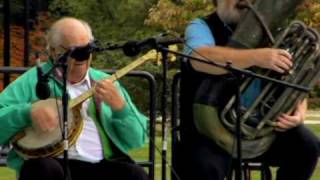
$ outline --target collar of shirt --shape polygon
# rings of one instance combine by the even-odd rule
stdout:
[[[86,86],[90,88],[91,87],[91,83],[89,75],[89,71],[87,71],[85,77],[80,81],[76,83],[70,84],[72,83],[67,82],[68,86],[73,86],[84,85],[88,85]]]

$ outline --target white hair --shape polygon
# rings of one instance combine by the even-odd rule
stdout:
[[[66,17],[57,21],[57,22],[53,24],[47,33],[46,40],[47,38],[47,50],[49,50],[51,48],[56,48],[63,44],[64,38],[62,33],[61,32],[61,26],[57,25],[64,20],[68,19],[75,20],[81,23],[87,31],[89,36],[90,41],[94,41],[94,37],[91,28],[88,23],[82,20],[74,18]]]

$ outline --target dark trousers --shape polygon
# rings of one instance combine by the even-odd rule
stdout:
[[[81,161],[73,160],[69,160],[69,167],[71,178],[71,180],[96,180],[100,179],[117,180],[147,180],[148,177],[144,170],[138,165],[132,163],[113,161],[104,160],[98,163],[90,163]],[[63,161],[58,159],[50,158],[41,158],[37,159],[27,160],[22,167],[19,180],[64,180]]]
[[[266,153],[257,159],[268,164],[278,166],[279,168],[277,172],[277,180],[307,180],[311,177],[317,163],[319,154],[319,139],[309,130],[303,126],[298,127],[283,133],[278,133],[275,141]],[[223,180],[229,172],[231,168],[232,159],[229,154],[212,142],[211,140],[202,137],[200,138],[196,138],[186,143],[182,143],[178,146],[179,150],[178,150],[175,168],[180,176],[181,180]]]

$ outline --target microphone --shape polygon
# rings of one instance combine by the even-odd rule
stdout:
[[[139,41],[129,41],[123,45],[123,50],[124,54],[131,57],[131,56],[135,56],[139,54],[140,52],[149,50],[153,49],[157,49],[159,46],[163,46],[165,47],[174,44],[183,43],[183,40],[180,38],[171,39],[151,38],[147,38],[147,39]]]
[[[38,80],[36,86],[36,94],[39,99],[43,100],[49,98],[51,93],[50,90],[48,83],[49,82],[48,77],[49,76],[44,75],[43,71],[42,70],[40,62],[39,53],[37,53],[35,54],[36,58],[37,74],[37,76]]]
[[[85,61],[89,59],[91,53],[96,52],[100,52],[109,50],[113,50],[122,48],[124,46],[120,46],[116,44],[114,45],[109,45],[106,47],[100,47],[94,42],[92,42],[87,45],[82,47],[74,47],[68,51],[59,58],[60,59],[64,62],[67,60],[68,56],[75,59],[77,61]]]
[[[96,44],[98,43],[93,42],[95,43],[91,43],[89,48],[89,52],[102,52],[104,51],[115,50],[123,48],[123,45],[114,44],[108,43],[106,47],[101,47]]]

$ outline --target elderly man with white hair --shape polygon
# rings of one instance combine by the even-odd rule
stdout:
[[[94,96],[82,103],[81,112],[83,120],[83,128],[79,136],[74,145],[69,148],[69,162],[68,173],[73,180],[82,179],[111,179],[144,180],[149,178],[141,167],[133,162],[127,154],[130,149],[140,147],[144,144],[146,124],[146,117],[139,112],[131,100],[127,92],[119,83],[108,80],[109,75],[90,67],[90,64],[92,56],[90,52],[85,51],[76,56],[71,56],[67,62],[68,66],[67,79],[67,92],[70,100],[82,94],[96,84]],[[6,144],[18,133],[31,126],[37,128],[38,133],[49,133],[54,129],[59,128],[59,114],[54,108],[45,105],[41,106],[34,106],[33,103],[39,100],[36,95],[35,89],[37,80],[37,72],[36,68],[32,68],[21,76],[7,87],[0,95],[0,144]],[[56,21],[51,27],[47,35],[48,50],[50,57],[48,61],[41,67],[45,73],[50,69],[60,56],[71,49],[85,47],[94,40],[90,26],[85,22],[75,18],[67,17]],[[27,159],[22,157],[13,149],[9,154],[8,161],[8,166],[16,170],[20,180],[63,180],[65,174],[63,157],[61,154],[54,157],[36,158]],[[49,80],[49,85],[51,93],[51,98],[61,97],[62,93],[62,73],[60,68],[53,70],[53,76]]]

